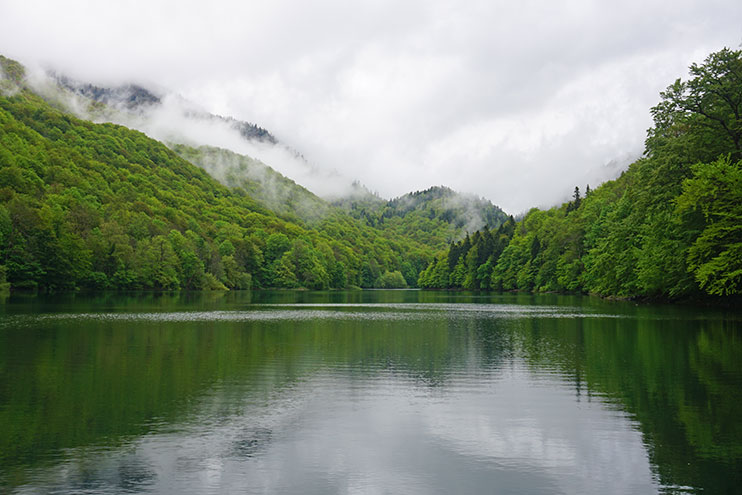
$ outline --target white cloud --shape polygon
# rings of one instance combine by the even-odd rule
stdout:
[[[604,164],[641,152],[651,106],[657,102],[659,91],[686,72],[687,65],[724,46],[738,47],[742,39],[742,4],[733,0],[667,2],[638,0],[617,3],[583,0],[565,2],[409,1],[230,2],[138,1],[111,4],[81,0],[58,2],[6,0],[0,6],[0,52],[28,63],[46,63],[81,79],[102,83],[136,81],[168,87],[214,112],[258,123],[304,154],[313,163],[360,180],[388,197],[439,183],[483,195],[512,212],[566,199],[575,185],[598,182],[616,172]]]

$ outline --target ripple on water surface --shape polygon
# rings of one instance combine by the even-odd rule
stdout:
[[[60,313],[10,316],[4,319],[2,326],[22,325],[32,321],[37,322],[61,320],[139,321],[164,322],[235,321],[296,321],[320,319],[359,320],[415,320],[437,318],[448,316],[459,318],[489,318],[510,319],[535,318],[621,318],[621,315],[601,313],[573,307],[476,304],[411,303],[325,304],[307,304],[268,304],[256,305],[248,310],[216,311],[126,312]]]
[[[646,493],[712,490],[736,475],[735,438],[707,436],[707,432],[736,431],[725,420],[740,384],[735,331],[684,320],[668,311],[640,317],[617,309],[605,312],[590,306],[456,303],[289,304],[220,305],[219,310],[152,311],[136,312],[129,306],[97,313],[92,305],[79,313],[14,314],[0,320],[0,338],[4,344],[0,412],[6,431],[2,445],[14,448],[23,440],[27,457],[3,465],[0,486],[17,493],[491,493]]]

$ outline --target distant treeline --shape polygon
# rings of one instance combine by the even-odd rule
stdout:
[[[648,131],[645,154],[617,179],[606,183],[582,196],[576,187],[572,201],[546,211],[533,209],[517,224],[507,223],[494,232],[483,230],[453,244],[430,264],[418,279],[421,287],[510,290],[587,292],[608,296],[674,299],[704,295],[733,296],[742,293],[742,154],[742,52],[724,49],[711,55],[701,64],[692,64],[688,81],[678,80],[661,93],[661,102],[651,110],[655,125]]]

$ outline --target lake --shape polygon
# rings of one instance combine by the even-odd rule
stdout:
[[[232,493],[547,494],[738,493],[742,488],[742,313],[727,310],[637,304],[574,296],[427,292],[412,291],[260,292],[27,296],[14,294],[0,299],[0,491],[14,493],[138,493],[189,494]]]

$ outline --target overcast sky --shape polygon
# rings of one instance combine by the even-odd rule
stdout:
[[[739,0],[505,1],[382,0],[258,1],[129,0],[125,2],[4,0],[0,2],[0,53],[28,64],[41,64],[98,84],[138,82],[172,89],[210,111],[260,124],[301,152],[316,166],[335,169],[388,197],[441,184],[486,197],[512,214],[567,199],[575,186],[593,185],[614,176],[642,151],[646,130],[652,124],[648,109],[659,101],[658,93],[678,77],[686,77],[688,65],[725,46],[737,49],[742,41],[742,4]]]

